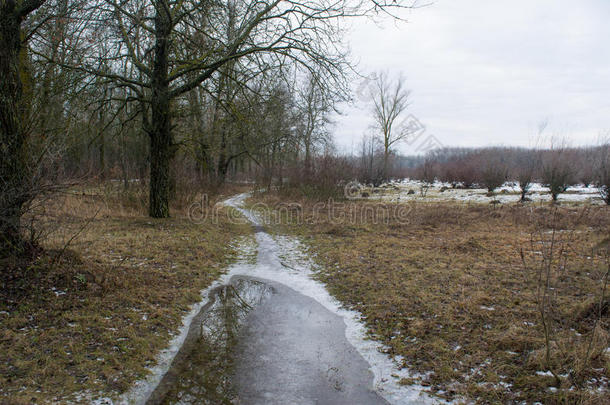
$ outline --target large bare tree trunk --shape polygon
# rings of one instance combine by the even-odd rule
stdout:
[[[24,159],[25,134],[22,122],[22,85],[20,75],[21,32],[20,28],[21,18],[15,5],[14,1],[0,0],[0,242],[2,251],[12,251],[20,245],[20,220],[24,202],[26,178]]]
[[[151,106],[150,155],[150,179],[149,202],[149,216],[156,218],[169,218],[170,176],[170,166],[174,148],[171,131],[171,103],[169,91],[168,72],[169,67],[168,60],[170,25],[168,17],[162,15],[159,10],[155,22],[156,33],[155,56],[151,85],[152,89]]]

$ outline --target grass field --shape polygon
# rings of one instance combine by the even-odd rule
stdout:
[[[279,213],[274,231],[298,235],[306,244],[319,265],[318,277],[341,302],[361,313],[372,337],[385,345],[389,354],[403,359],[403,365],[414,371],[413,379],[404,379],[403,384],[420,383],[437,395],[447,399],[468,399],[483,403],[607,403],[610,369],[608,291],[603,292],[608,275],[608,245],[610,214],[607,207],[570,205],[552,206],[547,203],[530,205],[512,204],[414,203],[403,205],[398,216],[395,204],[376,204],[359,201],[329,204],[300,200],[287,206],[285,197],[264,195],[254,198]]]
[[[247,226],[233,225],[221,211],[216,222],[194,223],[187,218],[184,210],[174,210],[174,218],[158,220],[148,218],[140,207],[137,192],[126,200],[96,186],[71,190],[44,203],[44,211],[37,229],[48,233],[41,242],[45,250],[39,250],[31,261],[19,263],[9,262],[2,263],[0,298],[0,403],[42,403],[56,401],[62,402],[83,391],[102,396],[111,396],[125,391],[135,380],[144,376],[148,366],[154,365],[157,353],[166,347],[173,333],[177,331],[190,305],[200,300],[199,292],[210,284],[234,258],[236,237],[248,235],[251,231]],[[11,269],[20,268],[21,274],[15,274]]]

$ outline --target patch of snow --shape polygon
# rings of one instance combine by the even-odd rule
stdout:
[[[52,287],[51,290],[56,296],[66,295],[66,292],[55,288],[56,287]]]
[[[418,180],[404,179],[401,181],[393,184],[397,189],[385,187],[377,188],[380,192],[371,193],[367,200],[377,200],[393,202],[418,201],[451,201],[466,202],[489,203],[494,200],[503,203],[517,203],[520,199],[520,190],[517,183],[507,182],[497,189],[492,197],[487,195],[487,190],[483,188],[452,188],[452,184],[435,181],[429,188],[424,198],[419,192],[424,183]],[[558,194],[558,202],[577,202],[595,204],[603,204],[598,188],[593,186],[574,185],[568,188],[565,193]],[[547,187],[539,183],[531,183],[526,197],[535,202],[547,202],[552,200]],[[410,189],[416,192],[413,194],[409,194]]]
[[[268,233],[259,232],[255,235],[259,246],[258,264],[254,265],[239,264],[233,267],[222,278],[228,281],[231,276],[240,274],[272,280],[288,286],[298,292],[315,300],[329,310],[342,317],[346,325],[346,338],[369,364],[374,376],[374,387],[390,404],[430,404],[443,402],[424,393],[424,387],[417,385],[399,385],[400,379],[418,377],[406,368],[399,368],[403,360],[398,357],[393,359],[380,352],[385,348],[380,344],[367,338],[365,326],[361,322],[362,314],[356,311],[346,309],[334,298],[328,292],[322,283],[313,279],[315,265],[301,247],[297,239],[285,236],[271,237]],[[256,225],[260,225],[258,218],[250,211],[239,207],[247,195],[241,195],[228,200],[226,204],[234,207]]]
[[[166,374],[173,360],[183,344],[188,332],[189,328],[194,317],[209,300],[209,295],[214,288],[229,281],[228,275],[224,275],[207,288],[201,291],[201,300],[197,303],[191,306],[190,310],[187,315],[183,317],[181,326],[177,333],[170,342],[169,347],[163,350],[157,357],[157,361],[154,366],[149,368],[150,373],[148,377],[142,380],[137,381],[131,389],[117,400],[114,405],[144,405],[165,374]],[[146,315],[142,315],[142,319],[147,319]]]
[[[78,394],[74,397],[74,401],[67,401],[67,403],[85,403],[93,405],[113,405],[117,404],[111,398],[103,397],[94,397],[95,394],[89,391],[85,391]]]
[[[193,318],[208,301],[209,295],[214,288],[228,283],[233,276],[243,275],[267,279],[283,284],[296,291],[315,300],[330,311],[342,317],[346,325],[346,338],[369,364],[374,377],[374,389],[391,404],[426,404],[447,403],[424,392],[425,388],[420,385],[400,385],[400,380],[404,378],[421,378],[422,376],[412,372],[402,366],[404,360],[399,356],[392,358],[382,353],[388,349],[377,342],[368,339],[365,327],[361,322],[362,316],[359,312],[346,309],[330,295],[322,283],[313,279],[315,265],[295,238],[280,236],[274,238],[265,232],[257,232],[255,236],[259,248],[256,264],[248,263],[248,260],[239,260],[229,267],[228,271],[201,293],[202,300],[191,307],[190,312],[183,319],[183,323],[178,333],[172,340],[168,348],[161,352],[157,359],[157,364],[149,369],[151,374],[145,379],[138,381],[127,393],[117,400],[114,404],[145,404],[147,400],[169,368],[173,360],[183,343]],[[234,207],[256,226],[261,224],[254,213],[241,207],[248,194],[242,194],[225,201],[225,205]],[[252,243],[241,244],[240,258],[251,253]],[[113,404],[113,402],[102,402],[99,404]]]

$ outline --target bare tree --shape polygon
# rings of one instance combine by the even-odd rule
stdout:
[[[540,166],[540,152],[527,150],[517,155],[516,162],[517,165],[515,173],[515,180],[518,182],[520,190],[520,202],[526,202],[527,198],[526,196],[530,189],[535,176]],[[537,137],[536,142],[540,142],[541,139],[544,132],[548,126],[548,120],[545,119],[539,122],[537,130]]]
[[[542,164],[541,175],[543,183],[547,186],[554,202],[557,201],[558,195],[565,192],[569,186],[573,184],[574,180],[574,170],[572,163],[567,155],[567,149],[562,142],[560,145],[552,145],[551,149],[545,152],[542,159]]]
[[[594,157],[596,152],[595,147],[586,147],[579,150],[575,159],[579,164],[577,172],[577,181],[581,183],[584,187],[588,187],[595,182],[595,164],[596,164]]]
[[[239,135],[238,147],[234,152],[233,156],[244,154],[254,161],[262,171],[261,181],[269,190],[275,178],[281,186],[283,181],[285,164],[291,160],[295,161],[298,150],[299,141],[295,127],[296,115],[293,94],[282,81],[271,79],[259,84],[255,91],[250,94],[251,99],[242,101],[242,109],[230,125]]]
[[[433,159],[429,157],[426,157],[423,163],[419,166],[418,171],[418,177],[421,182],[420,189],[420,196],[425,197],[429,189],[434,183],[436,179],[436,172],[435,163]]]
[[[482,183],[487,189],[489,193],[492,193],[505,182],[508,176],[508,169],[506,164],[502,158],[500,151],[492,149],[485,152],[483,167],[480,173],[480,179]]]
[[[364,134],[359,144],[360,150],[360,164],[359,181],[369,184],[378,185],[381,183],[383,169],[377,164],[377,156],[381,154],[379,151],[380,147],[378,138],[370,134]]]
[[[22,23],[30,14],[43,5],[46,0],[0,0],[0,251],[14,251],[20,249],[21,245],[20,225],[23,205],[31,199],[30,176],[26,158],[27,131],[25,127],[28,116],[28,99],[24,95],[24,78],[28,78],[27,66],[28,60],[27,49],[23,43]]]
[[[329,138],[327,127],[330,123],[329,114],[332,110],[334,103],[331,92],[324,88],[323,83],[317,82],[315,76],[308,75],[304,88],[298,91],[297,104],[299,111],[300,137],[304,150],[304,170],[306,179],[312,174],[312,164],[314,148],[320,144],[327,142]]]
[[[381,72],[375,78],[371,91],[371,97],[373,101],[373,105],[372,109],[375,128],[378,130],[382,138],[383,146],[383,177],[386,181],[389,174],[389,160],[392,146],[409,136],[409,132],[400,128],[400,120],[404,115],[409,105],[409,101],[410,91],[405,88],[404,79],[400,76],[393,80],[385,73]]]
[[[448,170],[452,172],[452,179],[456,182],[461,183],[461,187],[466,188],[472,188],[476,183],[479,176],[477,167],[475,162],[469,157],[464,157],[454,162],[449,166]]]
[[[539,166],[539,153],[536,151],[525,151],[516,158],[517,167],[516,167],[514,176],[519,186],[520,192],[520,201],[523,202],[527,201],[527,194],[529,191],[534,180],[534,177]]]
[[[307,0],[287,2],[276,0],[257,0],[218,2],[155,0],[132,1],[126,0],[97,0],[87,4],[89,15],[85,18],[91,23],[86,27],[84,35],[97,39],[103,38],[114,46],[104,56],[86,49],[78,49],[84,55],[79,64],[71,67],[113,81],[117,87],[129,87],[133,93],[132,98],[141,108],[143,128],[150,141],[150,164],[149,215],[153,217],[169,217],[170,163],[178,148],[172,129],[175,105],[188,93],[215,76],[228,75],[234,69],[222,70],[225,65],[239,62],[245,71],[255,66],[265,70],[294,68],[317,74],[317,80],[333,88],[347,88],[346,73],[349,66],[344,45],[340,39],[342,19],[406,6],[400,2],[391,1],[376,2],[344,0]],[[126,75],[123,65],[134,66],[133,74]],[[108,61],[109,70],[100,70],[101,59]]]

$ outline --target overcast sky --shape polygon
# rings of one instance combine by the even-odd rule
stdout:
[[[426,126],[426,135],[433,135],[444,145],[461,146],[517,145],[534,146],[537,123],[549,119],[547,134],[571,139],[573,145],[596,143],[599,132],[610,128],[610,0],[435,0],[432,5],[405,13],[408,23],[358,21],[352,28],[349,37],[353,57],[358,61],[360,72],[387,71],[396,75],[402,72],[412,93],[410,112]],[[361,100],[353,106],[342,106],[343,116],[336,118],[335,140],[342,151],[355,150],[363,134],[367,132],[371,122],[369,107]],[[402,144],[399,148],[402,153],[414,153],[419,147],[417,142],[411,145]]]

